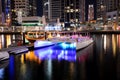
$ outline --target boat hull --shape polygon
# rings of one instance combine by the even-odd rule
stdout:
[[[30,36],[25,35],[25,38],[31,43],[33,43],[37,40],[45,40],[45,37],[32,38],[28,37]]]
[[[9,53],[6,51],[1,51],[0,54],[0,61],[7,59],[9,59]]]
[[[92,43],[93,43],[93,39],[91,39],[81,42],[76,42],[76,50],[80,50],[88,46]]]

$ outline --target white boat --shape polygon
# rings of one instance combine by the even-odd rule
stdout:
[[[14,54],[20,54],[21,53],[28,52],[29,49],[27,47],[21,46],[16,48],[14,46],[9,52],[9,53]]]
[[[55,45],[56,44],[58,43],[56,42],[46,41],[36,40],[34,43],[34,49],[41,48],[43,48]]]
[[[93,43],[93,39],[91,38],[84,38],[83,40],[79,40],[80,39],[82,38],[78,38],[78,42],[77,40],[76,45],[76,50],[80,50],[88,46],[92,43]]]
[[[74,36],[70,37],[60,37],[50,38],[49,41],[54,42],[67,42],[76,43],[76,50],[79,50],[86,47],[92,43],[93,41],[93,39],[87,36],[73,37]]]
[[[9,59],[9,53],[6,51],[0,51],[0,61],[7,59]]]

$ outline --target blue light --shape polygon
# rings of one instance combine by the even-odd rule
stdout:
[[[63,49],[74,48],[76,47],[75,43],[64,43],[66,42],[60,44]]]
[[[76,43],[71,43],[70,46],[72,48],[76,48]]]
[[[66,50],[57,50],[57,51],[52,49],[48,49],[47,48],[43,49],[35,50],[35,54],[40,60],[51,59],[65,60],[70,61],[76,61],[76,51]]]
[[[10,76],[9,74],[10,80],[14,80],[14,76],[15,72],[14,74],[15,67],[14,66],[15,64],[14,63],[15,59],[14,56],[11,56],[10,58],[9,71]]]
[[[65,43],[61,43],[62,48],[65,49],[69,48],[70,46],[70,44]]]
[[[47,58],[48,54],[51,54],[52,52],[52,50],[48,48],[44,48],[44,49],[35,50],[35,54],[41,59]]]
[[[4,69],[0,69],[0,79],[3,79],[4,71]]]

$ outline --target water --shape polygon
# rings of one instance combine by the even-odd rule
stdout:
[[[25,53],[17,55],[11,55],[9,60],[2,62],[0,62],[0,80],[94,80],[120,80],[120,36],[119,34],[111,34],[107,35],[92,35],[94,39],[94,43],[92,44],[86,48],[80,51],[76,52],[74,48],[70,48],[70,46],[68,46],[68,48],[61,47],[61,45],[54,46],[52,47],[34,50],[27,53]]]

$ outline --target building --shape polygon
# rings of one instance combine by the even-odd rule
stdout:
[[[104,23],[109,22],[117,22],[117,24],[120,20],[120,0],[97,0],[97,21],[100,21]]]
[[[120,0],[113,0],[115,1],[111,0],[108,0],[107,4],[106,2],[106,13],[107,11],[106,17],[107,21],[119,22],[118,21],[118,19],[120,15],[119,16],[120,12],[119,14],[120,10],[119,8],[120,6],[120,1],[119,3]]]
[[[37,0],[29,0],[29,16],[36,16],[37,14]]]
[[[106,3],[109,3],[108,2],[108,0],[97,0],[96,3],[97,3],[96,8],[97,6],[96,14],[97,22],[102,23],[106,21]],[[107,1],[107,2],[106,2],[106,1]]]
[[[61,0],[61,20],[64,22],[84,22],[85,20],[85,0]]]
[[[25,17],[29,15],[29,0],[13,0],[11,5],[11,7],[13,3],[14,4],[12,8],[12,12],[13,10],[16,14],[17,16],[17,11],[21,10],[22,12],[22,16]]]
[[[43,15],[46,17],[47,21],[52,22],[56,22],[58,17],[59,18],[60,18],[61,6],[60,2],[61,4],[61,0],[43,0]]]
[[[94,20],[94,5],[89,5],[88,12],[88,21],[90,21]]]
[[[1,0],[0,1],[0,24],[2,24],[2,4]]]
[[[22,26],[39,26],[44,24],[41,24],[42,22],[42,17],[33,16],[31,17],[22,17]]]
[[[85,0],[43,0],[44,5],[43,8],[43,15],[45,15],[47,19],[49,19],[50,22],[56,22],[59,17],[61,21],[64,22],[84,22],[85,20]]]
[[[23,17],[22,20],[21,24],[23,29],[23,31],[37,31],[45,29],[44,28],[44,24],[42,24],[43,20],[42,17],[34,16],[30,16],[32,17]]]
[[[12,21],[12,25],[18,25],[22,22],[19,20],[23,20],[19,17],[21,16],[22,17],[35,16],[37,15],[37,10],[36,6],[37,8],[36,4],[36,0],[11,0],[11,9],[12,13],[11,11],[12,18],[11,16]],[[23,13],[20,15],[18,14]]]

